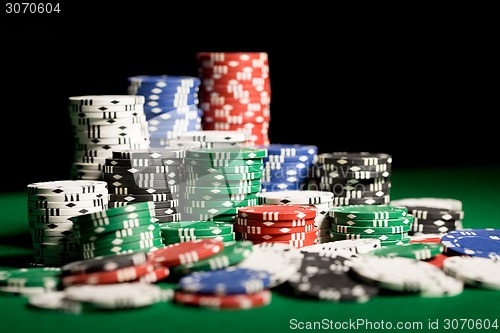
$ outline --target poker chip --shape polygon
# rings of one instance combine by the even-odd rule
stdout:
[[[314,219],[317,214],[317,210],[313,208],[307,206],[291,205],[284,206],[278,205],[260,205],[256,206],[242,207],[238,209],[238,217],[249,218],[273,221],[287,220],[308,219]]]
[[[467,229],[450,231],[441,237],[441,243],[443,246],[443,253],[449,255],[462,255],[474,257],[481,257],[493,259],[497,259],[500,254],[500,230],[491,228],[487,228],[483,229]]]
[[[65,286],[87,284],[91,285],[102,284],[110,284],[134,281],[147,273],[154,270],[154,266],[148,263],[145,264],[125,267],[110,271],[67,275],[62,277],[61,281],[64,287]]]
[[[73,162],[71,166],[71,179],[92,180],[102,180],[102,166],[106,158],[112,158],[112,150],[145,149],[150,145],[149,135],[144,110],[145,96],[113,95],[90,95],[88,96],[72,96],[68,98],[68,108],[75,145]]]
[[[256,293],[248,294],[241,294],[220,296],[214,295],[201,295],[176,291],[174,295],[174,301],[178,304],[189,306],[193,306],[218,310],[252,309],[265,306],[270,304],[272,299],[272,295],[271,291],[267,289]]]
[[[266,271],[240,267],[232,266],[223,269],[203,272],[193,272],[182,277],[178,282],[178,287],[180,291],[198,294],[228,295],[233,294],[250,294],[258,292],[268,288],[271,281],[270,274]]]
[[[361,303],[366,302],[378,294],[378,288],[360,280],[354,278],[348,273],[351,269],[351,260],[352,256],[346,257],[339,252],[327,257],[316,253],[304,253],[301,266],[297,273],[292,276],[287,282],[296,295],[338,302],[357,302]]]
[[[439,268],[424,261],[402,257],[381,257],[366,254],[352,260],[353,264],[351,270],[358,278],[380,288],[398,292],[413,293],[417,293],[423,297],[449,297],[461,294],[464,286],[463,282],[446,274]]]
[[[149,261],[165,266],[170,267],[181,265],[187,265],[210,257],[222,251],[224,245],[222,241],[212,238],[207,239],[201,239],[184,242],[180,242],[166,246],[165,248],[156,250],[148,253],[147,256]]]
[[[384,206],[358,205],[343,207],[333,207],[329,212],[329,216],[334,218],[338,218],[375,219],[401,218],[408,215],[408,211],[405,207],[388,206]]]
[[[413,243],[409,244],[388,246],[387,246],[374,250],[368,253],[376,256],[395,257],[401,257],[410,258],[418,260],[427,260],[432,258],[437,255],[442,253],[443,247],[441,244],[429,243]]]
[[[263,243],[253,245],[252,253],[242,261],[235,266],[239,267],[246,268],[268,272],[270,275],[270,282],[267,288],[274,288],[286,282],[291,276],[297,272],[301,265],[303,255],[301,251],[292,245],[274,242],[272,243]]]
[[[494,290],[500,290],[500,263],[490,258],[455,256],[444,259],[442,266],[443,271],[447,274],[456,278],[462,281],[466,284],[473,287]]]
[[[323,254],[328,255],[340,251],[344,252],[349,251],[355,253],[363,254],[368,253],[374,250],[381,248],[381,240],[372,238],[368,238],[366,239],[342,240],[332,241],[305,247],[301,248],[301,252],[310,252]]]

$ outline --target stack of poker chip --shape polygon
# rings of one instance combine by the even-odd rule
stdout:
[[[77,96],[69,97],[69,113],[73,128],[73,134],[75,143],[74,160],[71,167],[71,177],[75,179],[102,180],[102,168],[105,158],[111,157],[111,151],[116,150],[139,149],[147,148],[150,144],[146,119],[144,113],[144,104],[145,98],[141,96],[117,95],[99,95],[95,96]]]
[[[182,148],[161,147],[140,150],[118,151],[112,151],[112,157],[105,160],[103,179],[108,183],[110,208],[122,206],[132,203],[150,201],[154,203],[157,222],[171,222],[180,220],[182,214],[178,211],[180,194],[183,188],[184,178],[183,167],[186,150]]]
[[[108,208],[108,197],[107,182],[95,180],[62,180],[32,183],[27,186],[28,198],[28,219],[32,237],[34,253],[32,266],[59,266],[80,259],[79,248],[74,232],[73,217],[101,211]]]
[[[314,225],[317,230],[318,228],[318,243],[322,243],[331,242],[330,231],[331,222],[328,218],[328,211],[333,205],[334,196],[332,192],[325,191],[305,190],[286,190],[282,191],[262,192],[258,194],[259,200],[259,204],[264,205],[270,204],[273,205],[307,205],[316,208],[318,212]]]
[[[187,149],[194,148],[213,148],[217,149],[220,148],[243,147],[247,138],[246,134],[235,131],[202,130],[204,131],[190,131],[179,134],[173,139],[168,140],[168,146]]]
[[[314,223],[317,216],[317,209],[306,205],[257,205],[238,208],[237,215],[234,222],[235,226],[236,236],[238,239],[251,241],[255,244],[276,242],[288,244],[298,248],[312,245],[318,243],[318,233]]]
[[[238,148],[192,148],[187,151],[185,160],[186,178],[186,185],[184,189],[184,196],[182,202],[183,210],[183,220],[212,220],[233,222],[239,207],[252,206],[257,204],[257,194],[261,188],[263,158],[268,154],[265,148],[240,147]]]
[[[72,219],[74,227],[74,236],[78,244],[78,249],[80,253],[80,259],[87,259],[118,254],[125,254],[139,252],[146,252],[158,249],[164,246],[161,235],[160,224],[155,221],[155,206],[153,202],[141,202],[120,207],[110,208],[96,212],[74,217]]]
[[[177,134],[201,129],[201,116],[202,112],[199,106],[198,94],[200,83],[200,79],[196,77],[184,76],[152,75],[128,77],[128,93],[131,95],[139,95],[145,98],[144,112],[147,121],[150,144],[151,147],[162,147],[167,146],[168,140],[174,138]]]
[[[406,244],[411,240],[409,234],[414,218],[405,207],[400,207],[384,205],[350,205],[348,206],[333,207],[329,210],[328,214],[331,221],[330,234],[332,241],[372,238],[380,240],[382,246]]]
[[[160,225],[163,241],[166,245],[179,243],[203,239],[214,239],[219,240],[224,243],[235,241],[235,234],[233,230],[233,224],[231,223],[218,222],[214,221],[180,221],[178,222],[160,223]]]
[[[335,206],[356,205],[380,205],[387,204],[390,200],[390,193],[391,183],[390,179],[391,173],[392,159],[391,155],[383,153],[355,152],[333,152],[319,154],[317,163],[311,169],[311,173],[308,187],[312,189],[324,190],[333,192],[335,196],[334,202]]]
[[[462,209],[462,201],[450,198],[441,198],[421,197],[419,198],[406,198],[390,201],[390,205],[395,206],[402,206],[407,208],[410,214],[414,215],[415,219],[409,235],[428,234],[444,234],[454,230],[459,230],[463,228],[462,223],[464,212]]]
[[[264,165],[265,171],[262,184],[262,192],[267,192],[289,190],[302,190],[307,184],[311,167],[316,164],[318,156],[318,150],[317,146],[311,145],[289,144],[270,144],[264,147],[268,150],[268,155],[264,160]]]
[[[246,134],[250,137],[246,142],[246,146],[265,145],[270,144],[268,134],[270,119],[270,107],[271,95],[268,56],[266,52],[198,52],[197,57],[199,75],[201,79],[200,94],[200,104],[203,111],[202,126],[203,130],[235,130]]]

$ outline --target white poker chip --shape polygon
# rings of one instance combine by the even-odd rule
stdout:
[[[63,195],[67,193],[81,193],[85,194],[90,193],[107,191],[108,186],[107,182],[98,180],[94,181],[84,180],[58,180],[56,181],[38,182],[29,184],[27,185],[28,194],[46,194]]]
[[[500,262],[488,258],[478,257],[452,256],[445,259],[443,263],[443,271],[448,274],[461,280],[466,284],[476,287],[481,288],[495,290],[500,290]]]
[[[69,104],[72,105],[120,105],[145,104],[145,97],[141,95],[89,95],[85,96],[73,96],[69,97]]]
[[[308,190],[287,190],[281,191],[267,192],[259,193],[259,199],[262,204],[282,204],[315,205],[329,202],[333,202],[334,194],[333,192],[324,191]]]
[[[96,285],[78,285],[67,287],[64,291],[65,299],[84,303],[88,303],[98,308],[105,309],[113,309],[136,308],[149,306],[161,302],[170,301],[173,297],[173,290],[169,289],[164,289],[154,284],[135,282],[129,282],[125,283],[108,284]]]
[[[224,142],[242,142],[247,141],[248,137],[245,133],[240,132],[236,131],[224,130],[204,130],[200,131],[190,131],[178,134],[175,139],[189,139],[193,141]]]
[[[448,198],[440,198],[424,197],[419,198],[407,198],[395,200],[391,200],[389,205],[393,206],[414,207],[423,207],[439,209],[459,211],[462,210],[462,203],[460,200]]]
[[[271,276],[271,283],[269,288],[275,287],[285,282],[299,270],[302,262],[303,255],[298,248],[288,244],[280,243],[270,243],[253,244],[253,249],[251,254],[241,262],[236,265],[237,267],[267,271]]]
[[[433,265],[426,262],[404,257],[383,257],[364,255],[353,259],[352,271],[360,278],[365,281],[376,285],[381,288],[402,292],[411,292],[418,293],[424,297],[442,297],[455,296],[463,292],[464,283],[460,280],[448,275],[441,269]]]
[[[28,304],[33,307],[41,309],[51,310],[55,310],[63,312],[78,314],[82,311],[82,303],[75,301],[66,299],[66,293],[63,291],[56,291],[52,292],[42,293],[34,295],[28,297]]]
[[[369,238],[365,239],[345,240],[336,241],[332,241],[328,242],[304,247],[299,250],[306,252],[317,252],[325,254],[340,251],[348,251],[356,253],[363,254],[368,253],[376,249],[381,248],[381,241],[378,239],[374,239]]]

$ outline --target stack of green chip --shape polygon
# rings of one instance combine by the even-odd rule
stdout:
[[[187,151],[185,160],[186,170],[186,183],[183,204],[184,212],[182,216],[184,220],[210,221],[218,221],[233,222],[239,207],[258,205],[257,193],[261,191],[261,180],[264,168],[262,159],[267,156],[267,149],[257,148],[234,147],[232,148],[193,148]]]
[[[160,224],[156,222],[155,215],[155,207],[154,203],[149,201],[131,204],[121,207],[110,208],[99,212],[82,215],[73,218],[74,235],[78,242],[82,259],[88,259],[100,256],[131,253],[142,251],[151,251],[165,246],[161,236]]]
[[[405,207],[401,207],[382,205],[352,205],[348,206],[332,207],[329,211],[329,218],[331,221],[330,234],[333,241],[340,240],[351,239],[374,238],[380,240],[382,246],[397,245],[407,244],[410,240],[408,233],[414,220],[413,215],[409,214]]]

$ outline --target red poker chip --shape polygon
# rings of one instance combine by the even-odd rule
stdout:
[[[243,125],[247,123],[253,123],[257,124],[267,122],[265,123],[270,123],[270,116],[266,116],[258,114],[254,114],[250,116],[244,115],[237,115],[222,117],[218,117],[204,112],[203,117],[203,123],[209,123],[218,122],[227,123],[230,125]]]
[[[314,231],[306,232],[293,233],[283,234],[260,234],[244,233],[240,232],[238,237],[243,240],[272,241],[290,241],[297,240],[316,239],[318,238],[318,234],[317,230],[312,230]]]
[[[135,281],[139,282],[150,283],[155,283],[162,280],[166,279],[170,274],[170,271],[168,267],[157,267],[152,271],[147,273]]]
[[[418,238],[412,239],[408,242],[411,243],[441,243],[441,241],[440,237],[424,237],[422,238]]]
[[[180,304],[210,308],[217,309],[248,309],[269,305],[272,299],[272,294],[269,288],[255,293],[249,294],[224,295],[222,296],[216,295],[187,293],[178,291],[175,292],[174,297],[174,301]]]
[[[152,252],[148,253],[148,261],[164,266],[171,267],[192,263],[212,256],[222,251],[224,246],[222,241],[217,239],[210,238],[208,239],[200,239],[179,243],[171,244],[164,248],[159,249]]]
[[[253,67],[248,65],[234,66],[234,67],[226,65],[216,65],[211,67],[200,67],[198,72],[200,77],[203,83],[206,79],[225,80],[234,79],[238,80],[247,81],[251,81],[252,78],[269,79],[269,66],[259,67]]]
[[[270,102],[271,102],[269,94],[262,96],[259,94],[249,96],[245,96],[240,98],[235,98],[231,96],[227,96],[221,95],[213,92],[209,94],[211,95],[202,94],[200,100],[201,104],[207,103],[211,106],[223,106],[227,104],[234,105],[246,105],[252,103],[259,103],[264,106],[269,107]]]
[[[208,63],[214,64],[223,63],[227,64],[231,66],[238,66],[244,64],[250,64],[254,67],[258,67],[259,63],[263,64],[267,64],[269,59],[267,52],[199,52],[196,54],[196,58],[199,64],[208,66]]]
[[[245,108],[240,109],[236,108],[231,108],[227,107],[225,108],[216,108],[207,110],[203,112],[203,117],[208,117],[206,116],[217,118],[223,118],[221,119],[232,117],[237,117],[241,116],[249,118],[253,118],[259,116],[266,117],[270,117],[270,107],[262,108],[258,109],[260,110],[252,111],[248,110]]]
[[[211,105],[209,102],[204,104],[200,104],[200,106],[204,112],[229,112],[228,115],[237,114],[244,112],[256,112],[256,113],[260,112],[264,113],[266,112],[270,113],[270,109],[269,105],[265,105],[260,103],[242,104],[233,104]]]
[[[216,122],[208,123],[202,122],[202,127],[206,130],[210,130],[233,131],[238,131],[243,132],[249,135],[253,135],[253,134],[257,135],[262,134],[267,135],[269,127],[269,122],[264,122],[259,124],[255,123],[235,124],[229,124],[220,122]]]
[[[449,257],[450,256],[448,256],[444,254],[438,254],[433,257],[424,261],[435,266],[442,269],[444,260]]]
[[[234,225],[245,226],[251,226],[271,228],[278,228],[289,227],[291,228],[308,226],[309,225],[314,225],[315,221],[314,219],[291,220],[291,221],[287,220],[283,221],[267,221],[252,219],[241,218],[237,217],[234,221]],[[329,228],[325,230],[329,230]]]
[[[251,95],[265,93],[271,96],[271,90],[269,84],[265,82],[261,82],[256,84],[249,84],[234,82],[229,82],[225,84],[211,84],[207,83],[202,85],[199,90],[199,94],[201,97],[204,95],[215,92],[216,93],[223,94],[231,96],[235,98],[239,98],[243,94]]]
[[[308,225],[297,227],[273,227],[251,226],[247,226],[235,225],[234,228],[235,231],[245,234],[266,235],[281,235],[286,234],[307,233],[316,230],[313,223]]]
[[[61,281],[64,286],[77,285],[93,285],[117,283],[128,282],[136,280],[148,273],[154,271],[155,266],[149,263],[141,265],[125,267],[112,271],[107,271],[92,273],[71,275],[62,277]]]
[[[313,219],[317,216],[317,209],[309,206],[295,205],[255,205],[253,206],[242,207],[238,209],[237,215],[238,217],[254,219],[266,221],[275,221]]]

